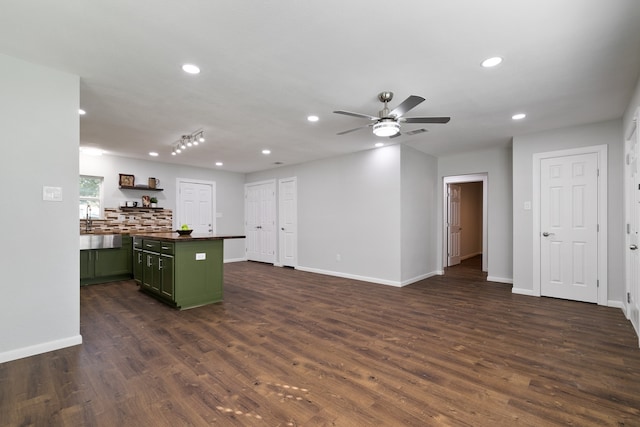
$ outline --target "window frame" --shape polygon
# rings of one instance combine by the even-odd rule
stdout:
[[[80,174],[79,179],[83,178],[88,179],[94,179],[99,180],[98,188],[99,188],[99,197],[91,196],[83,196],[78,193],[79,199],[79,219],[86,219],[86,215],[81,215],[80,212],[82,212],[81,206],[83,201],[98,203],[98,209],[97,216],[93,215],[93,211],[90,219],[102,219],[104,210],[104,177],[91,175]]]

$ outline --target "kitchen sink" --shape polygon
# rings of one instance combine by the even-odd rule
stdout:
[[[80,250],[103,249],[118,248],[122,247],[122,235],[118,234],[96,235],[90,234],[79,235],[80,239]]]

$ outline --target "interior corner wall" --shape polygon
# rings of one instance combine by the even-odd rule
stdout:
[[[513,280],[513,240],[512,217],[512,154],[511,147],[507,146],[442,156],[438,158],[437,237],[438,265],[443,266],[444,259],[443,254],[444,229],[443,209],[444,199],[442,190],[444,177],[471,174],[487,173],[487,202],[488,206],[487,217],[488,251],[487,258],[488,279],[508,283]]]
[[[78,211],[79,77],[29,63],[0,54],[0,124],[5,142],[0,160],[0,175],[4,208],[0,210],[0,222],[3,226],[3,254],[0,258],[2,305],[0,312],[0,363],[81,343],[80,329]],[[60,188],[61,201],[43,201],[43,186]],[[16,145],[9,141],[20,141]]]
[[[316,161],[248,174],[246,178],[246,183],[297,176],[298,215],[298,269],[396,286],[401,284],[400,245],[400,146],[394,145]]]
[[[623,159],[624,145],[622,129],[622,120],[614,120],[571,127],[530,134],[513,138],[513,192],[514,288],[523,293],[533,292],[533,211],[524,209],[524,203],[533,200],[533,154],[575,148],[602,145],[608,145],[608,188],[608,198],[606,202],[609,207],[607,228],[608,232],[607,248],[608,276],[608,300],[621,302],[624,294],[624,212],[623,205],[624,174]]]
[[[436,220],[437,214],[435,208],[437,196],[437,158],[407,146],[401,146],[401,219],[400,224],[401,246],[401,265],[402,285],[409,284],[436,274],[438,269],[436,248],[434,243],[436,239]]]

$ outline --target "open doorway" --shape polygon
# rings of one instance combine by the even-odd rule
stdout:
[[[488,269],[487,218],[487,174],[475,174],[444,177],[443,182],[443,208],[444,231],[443,242],[443,267],[450,267],[463,263],[466,268],[473,268],[486,273]]]

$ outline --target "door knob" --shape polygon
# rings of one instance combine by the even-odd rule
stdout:
[[[544,232],[541,234],[545,237],[548,237],[554,234],[555,233]]]
[[[638,248],[639,247],[635,244],[631,244],[629,248],[632,250],[637,250]]]

